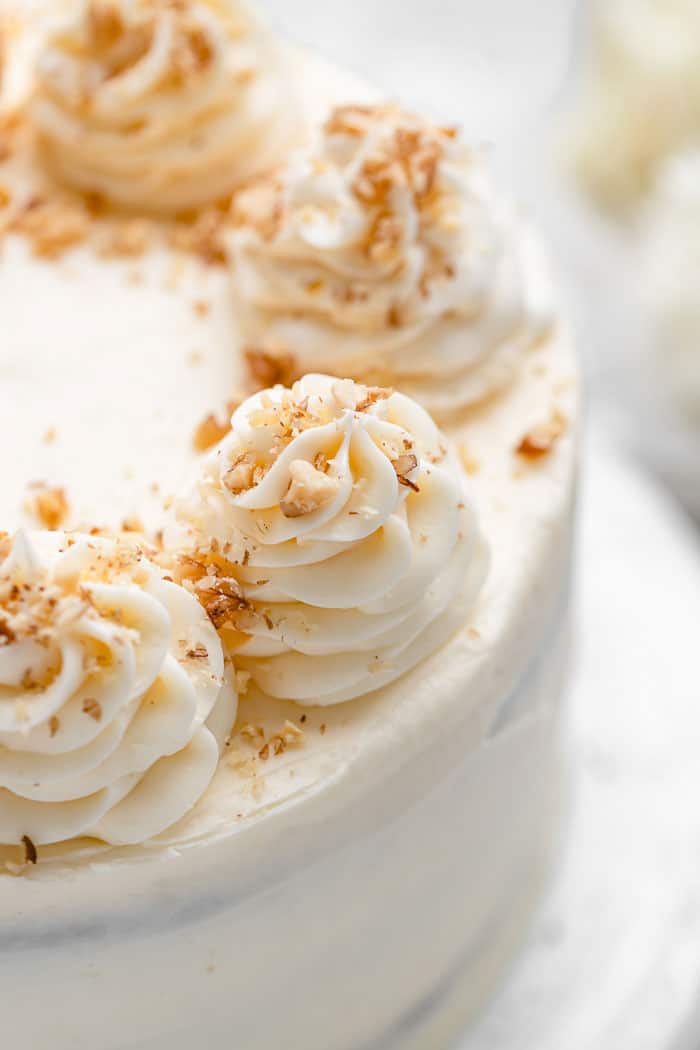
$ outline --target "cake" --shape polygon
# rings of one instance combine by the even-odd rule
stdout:
[[[653,186],[660,168],[669,156],[696,143],[700,135],[700,9],[694,0],[601,0],[593,6],[591,50],[572,144],[577,171],[587,188],[605,205],[625,212],[637,206]]]
[[[205,156],[210,139],[180,138],[159,98],[149,100],[148,179],[141,179],[130,148],[94,152],[93,104],[79,107],[80,135],[64,139],[54,107],[69,105],[55,48],[64,40],[95,75],[87,18],[101,24],[256,24],[249,8],[201,0],[95,0],[72,9],[59,27],[7,4],[4,108],[0,133],[0,380],[4,397],[0,538],[0,965],[6,1034],[38,1050],[189,1050],[197,1042],[232,1041],[242,1050],[348,1050],[445,1046],[490,990],[519,942],[557,851],[567,793],[561,726],[569,630],[568,606],[578,407],[577,363],[538,238],[492,187],[481,157],[460,146],[461,136],[401,110],[339,69],[255,29],[251,68],[297,103],[260,112],[250,83],[215,137],[231,168]],[[366,162],[365,140],[439,142],[437,179],[450,179],[455,270],[434,275],[421,233],[408,246],[421,274],[428,264],[428,297],[420,304],[385,287],[397,281],[394,257],[352,279],[389,307],[366,330],[374,367],[346,352],[364,346],[354,329],[307,304],[306,274],[328,264],[323,252],[289,260],[286,220],[290,179],[346,119],[358,120],[358,155]],[[338,222],[365,209],[342,169],[326,203]],[[282,192],[281,228],[267,241],[250,215]],[[407,224],[417,230],[405,169],[387,188]],[[201,69],[187,63],[185,96],[199,119]],[[252,156],[239,133],[254,126],[262,171],[243,173]],[[276,284],[301,271],[301,294],[291,309]],[[238,42],[223,34],[218,60],[227,68]],[[109,135],[122,126],[121,102],[109,111]]]

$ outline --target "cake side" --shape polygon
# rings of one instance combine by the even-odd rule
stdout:
[[[406,675],[350,702],[319,709],[264,696],[248,670],[238,675],[240,714],[209,791],[183,821],[140,846],[108,847],[92,839],[42,848],[34,858],[6,850],[0,897],[0,975],[9,994],[9,1031],[23,1032],[36,1050],[99,1045],[115,1050],[132,1043],[148,1050],[189,1050],[195,1037],[230,1038],[233,1016],[239,1046],[264,1050],[355,1050],[359,1047],[407,1045],[407,1026],[449,1034],[466,1006],[475,1005],[508,952],[551,858],[563,793],[559,728],[567,642],[567,605],[578,421],[578,376],[569,334],[563,321],[523,354],[516,381],[449,427],[493,558],[488,578],[460,629]],[[202,467],[200,424],[213,412],[220,420],[241,379],[239,328],[230,308],[228,273],[161,244],[129,261],[96,258],[90,244],[51,262],[30,255],[26,242],[9,235],[0,262],[0,309],[12,319],[1,354],[12,408],[0,424],[20,454],[9,463],[0,516],[11,529],[42,508],[27,479],[45,480],[64,494],[57,510],[67,528],[84,523],[157,534],[171,522],[170,501]],[[339,100],[365,91],[316,59],[296,54],[298,74],[317,120]],[[46,1009],[28,1018],[22,999],[30,978],[47,990]],[[93,979],[77,1024],[71,994],[87,970]],[[127,437],[139,434],[139,454],[124,454]],[[449,990],[464,986],[465,1002],[455,1007]],[[364,1003],[353,1019],[347,1016],[347,1000]],[[277,1019],[267,1018],[272,995]]]

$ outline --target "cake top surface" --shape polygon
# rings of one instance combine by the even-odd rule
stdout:
[[[218,210],[196,220],[120,217],[79,203],[82,228],[67,251],[40,250],[46,215],[28,232],[32,207],[6,231],[0,263],[0,312],[4,320],[0,375],[9,406],[0,423],[0,434],[14,453],[7,459],[0,498],[0,522],[6,531],[38,526],[104,532],[101,542],[141,544],[145,533],[156,561],[171,535],[198,548],[191,518],[174,527],[173,509],[194,484],[226,498],[224,542],[234,519],[238,539],[265,517],[267,543],[250,544],[246,565],[236,552],[237,576],[255,610],[283,601],[325,608],[321,582],[310,598],[312,573],[288,562],[290,546],[304,537],[305,552],[323,562],[322,544],[369,544],[380,520],[397,520],[394,573],[412,535],[412,507],[429,507],[433,484],[466,472],[465,497],[454,495],[451,512],[425,555],[449,566],[454,551],[470,550],[470,564],[481,565],[476,536],[459,518],[474,505],[493,557],[490,573],[474,609],[457,609],[456,635],[446,647],[420,661],[405,677],[394,678],[392,666],[371,669],[379,691],[325,707],[306,707],[304,701],[255,678],[260,654],[280,669],[286,683],[309,679],[289,661],[311,658],[302,648],[288,654],[278,630],[263,634],[245,624],[246,648],[236,657],[239,716],[210,789],[191,815],[152,841],[160,847],[253,829],[261,820],[352,781],[370,783],[380,769],[404,762],[435,719],[448,720],[482,708],[495,716],[503,691],[502,669],[518,671],[559,590],[573,472],[577,377],[568,338],[562,325],[526,351],[520,375],[499,397],[477,404],[461,422],[451,425],[449,457],[431,420],[412,400],[385,387],[309,377],[290,393],[277,388],[231,411],[244,400],[247,382],[240,317],[231,307],[230,274],[218,254]],[[372,120],[373,93],[336,70],[296,52],[289,56],[303,90],[302,108],[310,122]],[[10,196],[38,194],[45,206],[43,174],[19,144],[0,165],[0,181]],[[346,611],[356,625],[382,591],[360,593],[372,569],[333,583],[335,596],[357,587]],[[344,496],[343,461],[357,474],[383,479],[357,507]],[[395,609],[381,608],[383,633],[397,651],[412,636],[396,627],[405,608],[397,596]],[[220,588],[221,571],[195,569],[188,592]],[[330,618],[321,615],[328,661],[336,659]],[[449,128],[425,148],[454,149]],[[425,173],[422,159],[412,197],[423,195]],[[135,856],[134,848],[124,840],[109,856]],[[87,839],[79,854],[93,858],[103,849]],[[48,845],[41,859],[61,859],[61,848]],[[72,220],[49,214],[69,237]],[[343,687],[352,697],[356,658]],[[9,852],[10,864],[22,862],[21,850]],[[555,567],[545,583],[541,575],[545,563]],[[422,590],[416,574],[410,594]],[[350,96],[358,103],[340,110]]]

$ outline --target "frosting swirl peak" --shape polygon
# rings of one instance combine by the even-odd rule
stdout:
[[[231,432],[206,460],[196,496],[182,507],[182,517],[193,529],[197,551],[193,560],[197,590],[209,594],[209,609],[225,643],[264,694],[309,704],[334,704],[368,693],[395,679],[442,645],[464,622],[485,577],[489,558],[461,472],[443,436],[423,409],[402,394],[312,374],[290,388],[276,387],[252,397],[234,413]]]
[[[220,641],[199,604],[133,547],[99,538],[46,532],[0,538],[0,844],[20,843],[25,835],[38,846],[90,835],[112,844],[144,843],[177,822],[203,795],[218,765],[219,749],[235,718],[236,696],[226,677]]]
[[[237,184],[277,163],[296,130],[295,106],[289,100],[281,53],[239,0],[83,0],[76,17],[53,34],[39,58],[34,113],[43,152],[50,166],[67,183],[85,191],[96,192],[122,206],[168,212],[198,207],[228,194]]]
[[[245,336],[253,348],[294,360],[293,373],[330,371],[366,382],[395,385],[423,403],[433,413],[444,416],[477,401],[508,381],[523,347],[541,335],[550,319],[549,292],[539,286],[531,241],[495,195],[481,156],[462,142],[454,129],[438,127],[389,105],[370,107],[348,105],[335,109],[310,148],[294,155],[283,170],[238,195],[234,215],[237,228],[232,237],[235,285],[244,318]]]

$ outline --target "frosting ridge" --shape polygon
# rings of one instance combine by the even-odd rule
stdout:
[[[441,645],[463,625],[486,576],[489,558],[466,482],[447,442],[423,408],[402,394],[319,375],[309,375],[288,390],[279,386],[251,397],[234,413],[231,432],[205,460],[196,494],[180,506],[181,519],[193,530],[197,552],[187,563],[191,581],[220,630],[223,642],[265,694],[309,704],[335,704],[373,691],[400,676]]]
[[[37,63],[38,90],[32,107],[40,144],[49,166],[67,183],[81,190],[98,193],[120,206],[173,213],[217,201],[245,179],[277,163],[297,131],[296,106],[285,75],[285,60],[275,41],[258,24],[246,6],[236,0],[83,0],[76,15],[49,37]]]
[[[531,280],[531,271],[541,266],[531,240],[495,194],[482,155],[466,146],[453,128],[438,127],[388,104],[374,107],[347,105],[334,110],[310,147],[293,155],[284,169],[243,191],[235,201],[232,243],[234,287],[244,316],[244,333],[251,347],[291,361],[292,376],[324,370],[365,382],[395,385],[442,417],[482,399],[509,381],[524,347],[542,336],[553,318],[549,290]]]
[[[112,844],[142,843],[174,824],[194,805],[207,788],[218,763],[220,748],[235,719],[236,695],[225,671],[220,641],[200,606],[135,548],[96,537],[47,532],[20,534],[0,540],[0,842],[15,843],[27,835],[37,846],[90,835]]]

